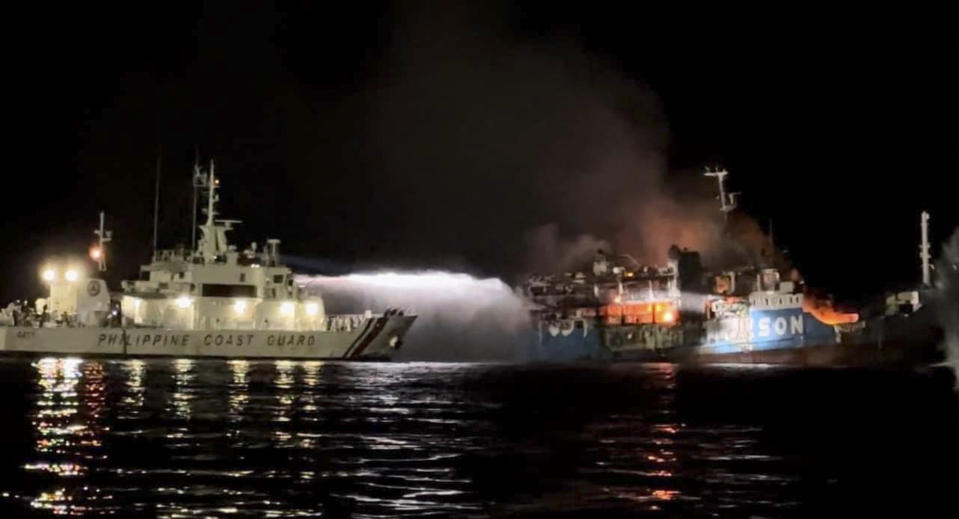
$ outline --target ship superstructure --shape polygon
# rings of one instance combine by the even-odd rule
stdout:
[[[389,358],[416,317],[391,308],[383,314],[327,315],[321,297],[308,294],[295,284],[292,270],[281,262],[278,239],[268,239],[262,248],[253,243],[241,251],[228,242],[228,234],[240,221],[217,218],[219,180],[212,162],[206,172],[197,167],[196,176],[205,196],[205,222],[198,227],[202,233],[194,249],[155,250],[150,264],[141,266],[139,279],[123,281],[119,292],[110,293],[103,279],[86,275],[77,266],[49,266],[41,273],[50,290],[48,297],[38,300],[34,308],[14,307],[4,312],[8,326],[0,328],[0,351],[243,357],[345,358]],[[99,245],[90,251],[101,270],[105,268],[104,243],[110,239],[109,231],[104,230],[102,217],[98,231]]]
[[[261,250],[255,242],[241,252],[229,243],[227,235],[240,220],[217,219],[216,205],[219,185],[212,163],[203,182],[207,201],[205,223],[199,226],[201,235],[195,250],[176,249],[156,251],[150,264],[140,267],[140,279],[122,282],[122,313],[127,324],[175,329],[239,329],[308,331],[325,330],[329,327],[321,298],[306,298],[294,283],[292,271],[280,262],[278,239],[269,239]]]
[[[622,355],[629,348],[654,351],[673,346],[681,337],[680,326],[681,293],[679,283],[679,257],[662,267],[642,266],[627,256],[609,255],[600,249],[588,269],[561,274],[532,276],[523,287],[524,294],[535,306],[532,313],[542,345],[550,343],[547,357],[560,359],[591,358]]]

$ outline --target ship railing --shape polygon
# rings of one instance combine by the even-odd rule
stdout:
[[[153,260],[156,262],[166,262],[181,261],[190,262],[194,255],[194,251],[183,248],[178,248],[176,249],[161,249],[157,250]]]
[[[0,309],[0,327],[5,326],[10,326],[34,328],[72,328],[87,327],[88,325],[81,321],[77,314],[55,313],[42,314],[34,311],[22,311],[18,310],[14,312],[8,311],[4,309]]]

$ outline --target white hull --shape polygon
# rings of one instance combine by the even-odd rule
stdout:
[[[0,327],[0,353],[135,356],[213,357],[228,358],[279,358],[334,359],[390,358],[414,320],[416,316],[402,316],[368,317],[361,325],[350,331],[219,330],[184,330],[141,328],[99,328],[91,327],[65,328]]]

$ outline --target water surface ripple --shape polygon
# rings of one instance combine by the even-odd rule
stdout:
[[[0,387],[4,394],[1,509],[7,516],[36,515],[203,517],[591,516],[790,517],[826,512],[882,510],[898,507],[914,512],[951,513],[957,505],[957,400],[945,373],[726,367],[683,370],[668,364],[533,365],[156,360],[43,359],[0,359]]]

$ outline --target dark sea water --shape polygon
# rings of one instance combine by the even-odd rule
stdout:
[[[765,367],[720,367],[683,369],[667,364],[500,365],[483,364],[268,362],[164,360],[47,359],[0,359],[0,492],[0,517],[67,515],[161,517],[393,517],[397,516],[480,517],[803,517],[846,516],[959,517],[959,403],[952,373],[944,369],[914,371],[784,369]]]

